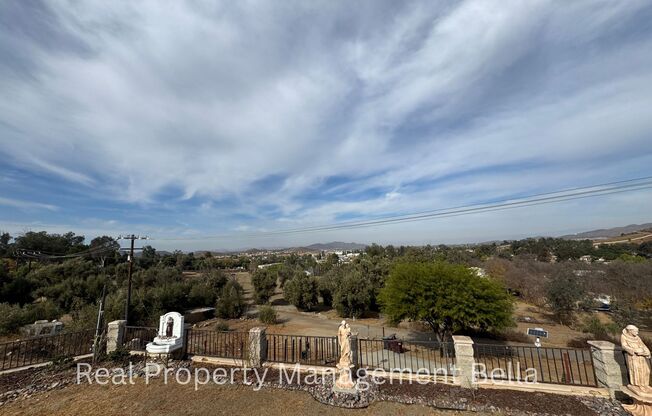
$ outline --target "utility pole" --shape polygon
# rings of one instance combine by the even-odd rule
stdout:
[[[128,325],[129,315],[129,310],[131,302],[132,281],[132,277],[134,256],[134,250],[139,250],[142,248],[134,248],[134,241],[137,239],[146,239],[149,237],[143,236],[138,236],[131,234],[132,235],[119,236],[118,240],[124,239],[126,240],[130,240],[130,253],[128,257],[129,264],[128,273],[128,285],[127,296],[125,304],[125,310],[124,319]]]

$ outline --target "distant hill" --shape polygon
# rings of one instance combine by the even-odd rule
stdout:
[[[628,234],[647,229],[652,229],[652,223],[647,223],[643,224],[633,224],[621,227],[617,227],[606,229],[599,229],[580,233],[561,236],[561,238],[568,239],[592,239],[611,238],[620,236],[623,234]]]
[[[310,245],[302,248],[313,251],[332,250],[361,250],[366,248],[368,246],[365,244],[352,243],[338,242],[332,242],[328,243],[319,243]]]

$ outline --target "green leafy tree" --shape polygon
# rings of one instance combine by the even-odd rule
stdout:
[[[242,286],[234,279],[230,279],[221,291],[219,298],[216,304],[216,315],[221,318],[226,319],[233,319],[241,317],[244,313],[246,309],[246,304],[244,298],[244,292]]]
[[[311,310],[318,304],[317,279],[302,272],[295,275],[285,283],[284,290],[284,296],[286,300],[301,310]]]
[[[333,295],[333,305],[340,316],[356,318],[361,317],[366,311],[370,309],[374,295],[374,286],[370,279],[366,276],[358,269],[352,268],[345,273],[337,282],[336,290]]]
[[[380,294],[380,301],[384,312],[392,322],[398,322],[405,319],[425,322],[437,335],[440,340],[449,339],[453,332],[467,329],[490,330],[500,330],[513,325],[512,314],[513,307],[512,298],[499,283],[489,279],[478,278],[466,267],[443,262],[432,263],[399,263],[393,267]]]
[[[89,247],[90,252],[89,257],[98,262],[102,268],[108,259],[117,259],[119,256],[118,250],[120,249],[120,245],[114,238],[107,236],[100,236],[91,240]]]
[[[268,268],[258,269],[252,274],[252,284],[254,288],[254,295],[256,303],[261,304],[267,303],[273,294],[276,288],[277,272],[273,271]]]

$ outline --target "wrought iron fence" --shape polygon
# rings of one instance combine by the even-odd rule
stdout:
[[[246,358],[246,349],[248,337],[248,332],[242,332],[212,331],[206,330],[188,329],[186,333],[187,353],[191,354],[211,356],[226,358],[237,358],[239,359]]]
[[[26,339],[2,343],[0,343],[0,370],[4,370],[48,362],[59,357],[70,357],[92,353],[94,337],[94,330],[82,331],[35,337]]]
[[[371,369],[382,369],[386,371],[397,371],[435,375],[453,375],[455,360],[454,347],[453,343],[433,341],[407,341],[396,339],[385,339],[381,340],[369,339],[358,339],[357,358],[359,367],[363,367]]]
[[[297,363],[311,365],[333,366],[336,365],[339,353],[337,337],[306,336],[292,335],[266,334],[267,353],[266,356],[268,361],[288,363]]]
[[[584,386],[597,386],[595,372],[592,355],[590,349],[556,348],[506,345],[474,344],[474,353],[477,371],[481,373],[484,369],[488,378],[497,380],[534,381],[541,383],[566,384]]]
[[[149,327],[127,326],[125,332],[124,341],[125,339],[125,347],[127,350],[138,351],[145,351],[147,343],[151,342],[156,336],[158,332],[157,328]]]

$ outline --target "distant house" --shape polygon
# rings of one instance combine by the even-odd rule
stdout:
[[[584,262],[587,263],[591,263],[592,261],[592,256],[590,255],[584,255],[580,257],[579,260]]]

